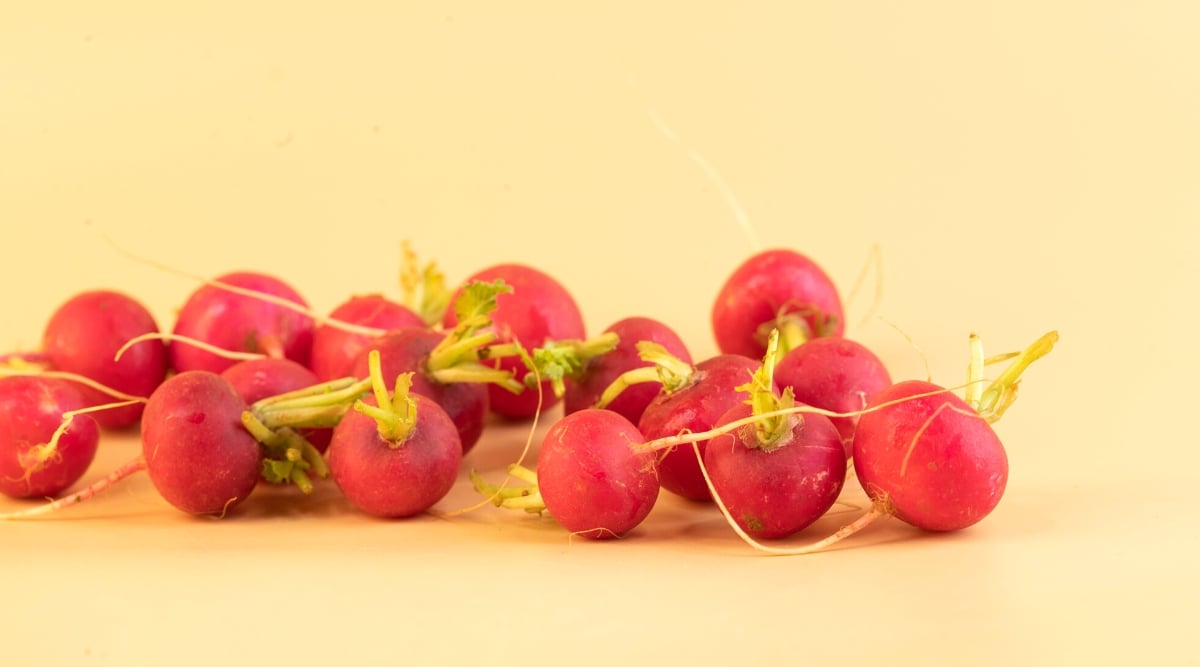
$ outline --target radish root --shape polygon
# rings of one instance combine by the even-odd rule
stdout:
[[[141,455],[122,465],[103,478],[76,492],[64,497],[33,508],[0,514],[0,520],[16,520],[30,518],[53,512],[85,501],[126,478],[146,468],[146,459]]]

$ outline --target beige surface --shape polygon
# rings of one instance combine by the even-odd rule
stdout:
[[[793,3],[794,9],[699,9],[686,3],[612,5],[590,16],[563,9],[506,11],[458,4],[418,11],[347,1],[316,12],[291,3],[217,3],[180,10],[116,1],[56,8],[26,2],[0,10],[0,282],[0,347],[34,348],[49,312],[75,291],[104,285],[139,295],[166,325],[193,283],[124,258],[102,240],[197,274],[252,268],[280,274],[324,311],[353,292],[397,292],[398,242],[406,237],[456,279],[497,260],[532,262],[560,278],[579,298],[592,332],[627,314],[655,315],[679,329],[698,355],[713,351],[706,310],[722,278],[756,246],[793,246],[820,261],[847,292],[877,243],[885,269],[878,315],[848,332],[878,350],[898,377],[924,377],[923,352],[935,380],[953,385],[963,377],[968,331],[980,331],[992,352],[1019,348],[1052,327],[1062,332],[1060,348],[1029,372],[1021,400],[998,426],[1012,461],[1009,491],[994,515],[963,533],[933,537],[889,521],[827,553],[806,558],[762,558],[735,538],[716,513],[666,498],[633,537],[615,544],[571,543],[553,523],[487,509],[452,520],[370,521],[350,511],[328,485],[312,498],[263,493],[229,521],[190,520],[164,505],[143,477],[53,520],[0,526],[0,585],[5,664],[332,664],[349,654],[422,664],[598,663],[871,662],[891,664],[1194,664],[1196,601],[1195,438],[1183,421],[1194,411],[1196,272],[1200,201],[1200,14],[1191,3]],[[495,430],[467,462],[496,471],[520,452],[524,427]],[[758,241],[743,231],[703,164],[717,169],[745,210]],[[109,438],[91,480],[134,452],[131,436]],[[440,507],[451,510],[475,502],[464,483]],[[855,514],[828,516],[805,535],[818,537]],[[849,307],[856,321],[871,313],[869,287]]]

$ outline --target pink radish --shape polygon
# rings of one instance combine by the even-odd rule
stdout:
[[[750,401],[732,407],[715,423],[714,428],[753,416],[762,418],[755,424],[725,433],[709,440],[703,459],[713,487],[723,500],[728,512],[745,532],[758,538],[773,539],[787,537],[807,527],[826,512],[839,497],[846,474],[846,460],[839,433],[828,417],[820,414],[767,414],[793,407],[794,403],[790,388],[777,393],[772,379],[778,334],[772,332],[762,366],[751,381],[739,389],[750,394]]]
[[[836,337],[813,338],[788,352],[779,359],[775,369],[775,380],[781,389],[791,388],[795,401],[838,413],[852,413],[865,407],[868,398],[892,384],[891,377],[882,361],[864,345],[846,338]],[[858,416],[841,416],[831,418],[840,434],[847,457],[851,454],[854,429],[858,420]]]
[[[757,253],[746,260],[728,277],[720,289],[712,307],[711,322],[718,348],[722,353],[737,354],[757,359],[762,357],[770,330],[779,328],[784,338],[782,350],[792,349],[803,340],[824,336],[841,336],[844,330],[844,317],[841,299],[834,283],[819,265],[806,256],[788,249],[773,249]]]
[[[273,483],[292,483],[306,493],[312,490],[311,474],[324,478],[330,474],[322,456],[297,430],[335,426],[353,403],[369,388],[369,382],[346,379],[270,396],[249,405],[227,380],[209,371],[185,371],[168,378],[148,398],[141,423],[142,453],[87,487],[55,501],[34,508],[0,514],[3,520],[29,518],[52,512],[89,500],[121,481],[145,469],[156,489],[169,504],[186,513],[224,515],[244,501],[261,479]]]
[[[374,338],[324,323],[314,331],[311,362],[311,368],[320,381],[327,381],[352,375],[355,363]],[[330,318],[343,322],[386,330],[391,330],[409,327],[424,327],[425,323],[418,314],[398,303],[393,302],[378,294],[355,296],[336,307],[330,314]]]
[[[497,297],[512,289],[498,281],[494,283],[474,282],[464,287],[455,302],[457,324],[450,332],[439,332],[423,327],[402,328],[378,338],[361,353],[352,369],[354,377],[366,377],[370,372],[371,351],[378,351],[380,369],[386,382],[403,373],[412,373],[411,391],[435,400],[456,424],[464,455],[473,448],[482,434],[489,404],[488,385],[495,384],[514,394],[526,390],[510,372],[489,367],[483,361],[497,339],[490,317],[497,305]]]
[[[296,362],[290,360],[265,357],[258,359],[242,361],[231,366],[220,374],[238,393],[246,403],[252,405],[259,401],[270,397],[295,391],[320,384],[314,372]],[[318,452],[323,452],[327,449],[332,432],[328,427],[317,429],[303,429],[298,432],[315,447]]]
[[[88,407],[88,403],[77,387],[82,386],[60,379],[30,375],[0,377],[0,493],[16,498],[42,498],[56,496],[74,485],[85,473],[94,459],[99,439],[98,423],[88,414],[70,414]]]
[[[409,517],[428,510],[447,494],[457,478],[462,459],[462,447],[453,421],[433,400],[409,392],[411,373],[397,376],[394,393],[388,394],[379,365],[379,352],[371,352],[371,374],[375,396],[358,401],[335,429],[328,453],[332,477],[351,504],[369,515],[392,518]]]
[[[88,377],[103,385],[131,395],[146,397],[165,379],[168,368],[167,348],[161,341],[149,340],[122,349],[127,342],[136,337],[159,332],[158,325],[145,306],[130,296],[111,290],[93,290],[77,294],[58,307],[49,320],[43,332],[42,349],[52,369]],[[142,412],[143,404],[135,404],[96,412],[92,416],[101,427],[122,428],[136,424]],[[81,384],[79,388],[91,405],[112,403],[112,397]]]
[[[142,421],[142,452],[150,478],[160,495],[177,509],[192,514],[225,514],[248,497],[258,481],[263,457],[258,443],[243,427],[241,418],[249,406],[226,381],[214,373],[196,370],[179,373],[168,380],[149,398]]]
[[[540,448],[536,473],[518,466],[510,466],[509,474],[529,482],[529,486],[502,488],[487,483],[476,473],[471,474],[476,489],[498,506],[535,512],[545,511],[571,533],[594,539],[606,539],[624,536],[640,524],[652,510],[658,497],[659,489],[653,453],[637,453],[634,448],[645,440],[630,420],[613,411],[588,408],[564,416],[547,431]]]
[[[631,385],[622,388],[618,395],[605,405],[606,409],[617,412],[636,424],[647,406],[661,390],[655,365],[641,358],[636,344],[645,341],[659,344],[671,355],[689,366],[692,362],[691,355],[682,340],[675,331],[660,321],[646,317],[629,317],[618,321],[605,329],[605,333],[614,334],[618,339],[615,349],[586,361],[577,377],[568,377],[563,401],[565,414],[597,406],[606,390],[620,377],[636,369],[645,369],[644,374],[652,378],[653,382],[639,382],[635,379],[625,381]]]
[[[498,295],[495,310],[490,315],[499,343],[514,343],[526,349],[536,348],[552,340],[582,340],[585,335],[585,327],[579,307],[564,286],[552,277],[534,268],[519,264],[499,264],[476,272],[464,284],[501,281],[510,287],[511,292]],[[489,387],[489,404],[492,411],[504,417],[519,419],[531,417],[538,411],[540,394],[541,408],[545,409],[559,402],[548,380],[540,392],[529,391],[514,394],[498,386]],[[519,381],[526,381],[526,365],[517,353],[507,353],[490,360],[488,364],[499,370],[513,373]],[[458,288],[442,321],[447,328],[455,326],[460,318],[453,304],[457,304],[462,288]]]
[[[277,278],[255,272],[234,272],[218,277],[215,284],[206,284],[191,294],[178,314],[173,334],[199,340],[226,350],[259,353],[278,358],[288,358],[307,366],[310,362],[314,324],[312,316],[296,310],[308,308],[306,302],[292,287]],[[202,370],[218,373],[236,363],[195,346],[173,343],[169,345],[171,364],[176,371]],[[261,297],[261,295],[295,304],[296,308],[289,308]],[[222,287],[228,286],[256,293],[260,296],[247,296]]]
[[[825,549],[854,534],[880,518],[893,515],[918,528],[939,532],[965,529],[987,516],[999,503],[1007,484],[1008,466],[1005,449],[991,426],[1014,403],[1021,374],[1035,361],[1048,354],[1059,338],[1052,330],[1020,353],[985,360],[978,336],[971,335],[972,352],[965,400],[938,385],[921,381],[903,381],[875,395],[861,412],[854,438],[854,462],[859,481],[873,501],[872,509],[826,538],[800,547],[780,548],[760,544],[741,527],[717,490],[714,499],[740,537],[759,550],[778,555],[801,555]],[[692,442],[696,458],[702,457],[695,443],[729,433],[777,415],[826,411],[808,405],[732,421],[705,432],[683,434],[647,441],[637,451],[654,452]],[[982,378],[984,365],[1015,358],[985,389]]]
[[[646,407],[637,427],[649,441],[686,432],[708,431],[730,409],[743,400],[735,389],[746,383],[759,368],[761,362],[739,355],[719,355],[702,361],[690,368],[686,365],[676,366],[677,382],[672,385],[664,385],[662,392]],[[691,500],[704,501],[712,497],[694,455],[686,447],[662,453],[658,466],[660,483],[664,489]],[[699,443],[700,451],[704,451],[705,443]]]

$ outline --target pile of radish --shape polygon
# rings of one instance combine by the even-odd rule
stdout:
[[[718,353],[696,360],[676,330],[652,317],[632,313],[589,339],[581,308],[564,285],[535,267],[510,263],[484,267],[451,288],[433,265],[406,271],[404,304],[375,293],[355,294],[323,316],[283,279],[247,270],[207,279],[183,300],[168,332],[135,297],[109,290],[85,290],[61,305],[46,324],[41,349],[0,356],[0,493],[27,503],[0,518],[29,518],[89,500],[128,476],[145,471],[162,499],[184,513],[232,518],[262,485],[292,485],[303,495],[319,484],[334,484],[349,505],[367,515],[395,519],[432,512],[465,474],[480,494],[480,505],[523,510],[557,522],[569,534],[598,539],[626,536],[650,516],[663,489],[702,509],[716,506],[739,536],[764,552],[801,554],[823,549],[887,515],[928,531],[964,530],[990,514],[1004,494],[1009,469],[1004,448],[991,425],[1012,404],[1021,374],[1057,342],[1052,331],[1021,352],[988,359],[972,334],[967,382],[957,389],[918,379],[895,380],[877,354],[846,336],[842,299],[833,281],[813,259],[790,249],[773,249],[753,254],[732,272],[712,300],[711,327]],[[535,422],[553,420],[536,450],[536,465],[514,460],[503,480],[487,480],[466,460],[493,422]],[[854,484],[867,493],[871,507],[836,533],[799,546],[782,540],[806,532]],[[93,471],[92,462],[106,432],[140,429],[142,452],[114,471]],[[992,381],[983,379],[986,366],[1007,363]]]

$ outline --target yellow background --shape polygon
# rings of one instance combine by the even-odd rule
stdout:
[[[253,661],[338,664],[349,655],[416,664],[602,663],[869,662],[896,664],[1188,663],[1199,659],[1192,637],[1197,608],[1196,436],[1186,421],[1195,411],[1195,321],[1200,202],[1200,13],[1193,2],[827,3],[604,3],[323,3],[113,3],[6,3],[0,14],[0,347],[34,349],[49,313],[77,290],[109,286],[139,296],[166,327],[194,283],[128,259],[108,244],[205,276],[245,267],[279,274],[324,312],[354,292],[398,293],[399,242],[405,238],[455,280],[500,260],[533,263],[559,278],[579,299],[592,333],[628,314],[654,315],[677,328],[698,356],[714,352],[707,309],[725,274],[758,247],[789,246],[812,256],[848,291],[865,265],[875,272],[849,306],[851,336],[877,349],[897,378],[926,376],[948,385],[963,379],[969,331],[979,331],[992,353],[1020,348],[1050,328],[1061,331],[1060,347],[1029,371],[1020,400],[997,427],[1008,448],[1012,472],[1006,498],[985,522],[955,535],[929,535],[886,521],[829,552],[804,558],[764,558],[736,539],[715,512],[663,497],[649,521],[621,543],[572,542],[552,523],[488,508],[455,519],[379,522],[356,515],[328,485],[306,500],[288,492],[262,494],[225,522],[187,518],[161,502],[143,476],[52,520],[0,526],[0,616],[6,664],[245,664]],[[519,453],[526,428],[513,425],[490,434],[466,463],[494,474]],[[89,481],[138,451],[135,435],[109,437]],[[844,508],[791,542],[822,535],[855,515]],[[454,510],[476,500],[464,482],[439,507]],[[744,207],[750,231],[741,227],[718,182]]]

